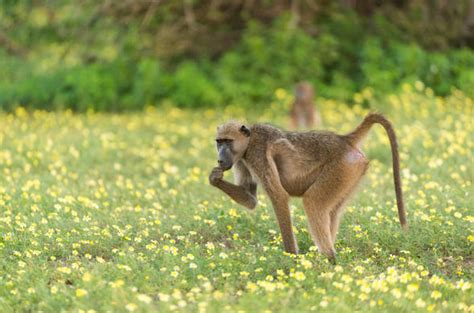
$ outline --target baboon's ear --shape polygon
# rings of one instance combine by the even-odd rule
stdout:
[[[251,136],[250,135],[250,130],[244,125],[242,125],[240,129],[240,132],[244,134],[247,137]]]

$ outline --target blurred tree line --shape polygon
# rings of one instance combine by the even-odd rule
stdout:
[[[140,108],[168,101],[176,105],[189,107],[216,106],[237,103],[244,105],[264,104],[270,101],[275,88],[290,88],[297,81],[304,79],[313,82],[319,95],[350,101],[354,93],[370,86],[379,94],[396,91],[403,83],[421,80],[438,95],[447,95],[454,86],[474,97],[474,1],[424,0],[341,0],[337,1],[323,0],[133,0],[113,1],[81,0],[77,1],[55,0],[0,0],[0,108],[8,110],[18,105],[47,109],[68,108],[81,111],[88,109],[115,111]]]

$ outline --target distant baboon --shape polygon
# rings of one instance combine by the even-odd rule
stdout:
[[[322,131],[294,132],[283,131],[270,125],[258,124],[248,127],[233,120],[218,127],[216,140],[218,153],[218,166],[213,169],[209,177],[210,184],[220,189],[236,202],[250,209],[254,209],[257,203],[257,182],[262,185],[271,200],[281,232],[285,250],[290,253],[298,253],[298,247],[292,228],[292,223],[288,203],[290,196],[302,197],[311,235],[319,250],[334,261],[335,257],[334,243],[339,226],[339,222],[345,203],[360,181],[368,166],[368,162],[358,146],[375,122],[384,126],[390,140],[393,163],[393,171],[399,218],[402,227],[406,230],[407,226],[404,208],[399,171],[399,158],[396,137],[391,123],[380,114],[372,113],[367,115],[362,123],[352,132],[344,136]],[[223,180],[223,172],[233,168],[235,184]]]
[[[290,112],[291,127],[294,129],[300,128],[305,129],[310,129],[317,128],[321,127],[321,118],[319,112],[315,106],[313,101],[314,95],[314,90],[309,82],[301,82],[295,86],[295,99],[292,105]]]

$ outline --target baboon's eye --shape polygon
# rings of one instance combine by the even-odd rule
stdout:
[[[233,142],[233,140],[231,139],[216,139],[216,143],[219,144],[228,144]]]

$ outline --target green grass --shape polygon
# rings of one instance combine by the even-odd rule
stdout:
[[[292,200],[293,214],[301,254],[296,257],[285,254],[270,202],[259,190],[260,203],[255,212],[248,212],[208,185],[207,175],[215,164],[214,131],[218,123],[232,117],[286,126],[285,101],[273,104],[271,110],[247,116],[235,106],[224,111],[186,111],[170,108],[159,109],[128,115],[25,112],[20,109],[14,114],[0,114],[0,311],[110,311],[293,312],[353,312],[473,311],[473,200],[472,196],[473,148],[472,100],[457,92],[448,99],[434,98],[429,91],[407,91],[403,95],[387,97],[384,111],[396,127],[400,144],[403,182],[410,230],[407,234],[401,232],[396,212],[388,141],[381,127],[376,126],[362,148],[372,161],[362,187],[347,208],[337,241],[338,265],[334,267],[316,251],[310,238],[300,200]],[[366,111],[357,106],[352,109],[333,101],[320,101],[325,128],[345,133],[359,123]]]

